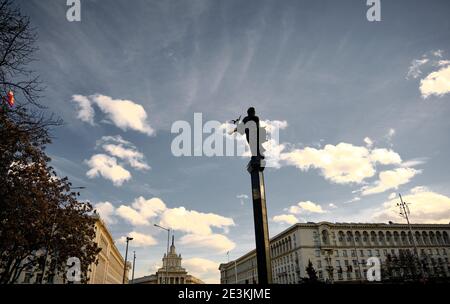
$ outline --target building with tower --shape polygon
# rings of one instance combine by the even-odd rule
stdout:
[[[161,268],[154,274],[135,279],[131,282],[134,284],[203,284],[203,281],[187,273],[186,269],[182,267],[182,259],[181,254],[177,254],[176,249],[174,243],[174,236],[172,236],[172,243],[170,247],[169,253],[164,255],[162,259],[163,264]]]

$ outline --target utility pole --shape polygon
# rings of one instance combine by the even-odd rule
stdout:
[[[134,250],[133,253],[134,255],[133,260],[132,275],[132,282],[134,285],[134,277],[135,269],[135,265],[136,255]]]
[[[423,266],[419,256],[419,254],[414,234],[413,233],[411,225],[409,220],[410,210],[407,202],[404,202],[402,197],[400,193],[399,192],[400,203],[397,203],[397,205],[400,209],[400,216],[401,216],[406,219],[408,228],[410,232],[412,240],[415,255],[420,266],[421,275],[422,279],[425,279]]]
[[[127,267],[127,259],[128,249],[129,241],[133,240],[133,238],[127,236],[126,239],[126,246],[125,259],[123,275],[123,284],[125,284],[126,273]]]

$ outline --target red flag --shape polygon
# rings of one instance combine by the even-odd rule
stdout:
[[[12,107],[13,106],[15,102],[14,95],[12,91],[9,91],[7,97],[7,101],[10,107]]]

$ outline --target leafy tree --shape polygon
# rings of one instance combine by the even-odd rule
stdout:
[[[308,265],[305,270],[308,276],[309,282],[317,282],[318,280],[317,273],[310,259],[308,262]]]
[[[0,278],[0,284],[14,283],[23,271],[27,269],[38,270],[44,273],[44,280],[53,275],[65,271],[67,257],[78,257],[81,262],[82,280],[88,280],[89,267],[95,260],[99,250],[94,240],[95,233],[94,226],[96,220],[92,215],[92,206],[87,202],[81,202],[76,199],[80,195],[71,190],[71,184],[67,178],[59,178],[49,164],[50,159],[45,152],[45,146],[51,143],[49,128],[62,123],[52,117],[46,119],[42,113],[33,109],[45,109],[37,102],[42,89],[36,75],[26,67],[33,59],[32,55],[35,50],[34,44],[36,36],[27,17],[21,15],[9,0],[0,0],[0,95],[4,97],[7,91],[14,90],[17,102],[15,106],[11,108],[3,104],[0,108]]]

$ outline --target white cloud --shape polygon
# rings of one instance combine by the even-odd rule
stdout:
[[[244,205],[245,200],[249,199],[248,195],[244,194],[240,194],[235,197],[238,198],[240,201],[241,205]]]
[[[109,202],[101,202],[94,205],[94,209],[97,210],[98,213],[105,223],[109,224],[113,224],[116,223],[116,219],[113,217],[115,212],[115,209],[113,205]]]
[[[443,50],[435,50],[437,51],[433,51],[432,53],[434,56],[442,58],[443,54]]]
[[[136,146],[134,146],[131,142],[124,140],[121,136],[105,136],[100,139],[96,144],[101,145],[104,151],[115,157],[125,160],[132,167],[141,170],[149,170],[150,166],[145,162],[143,154],[137,150]]]
[[[85,161],[90,168],[90,169],[86,174],[89,178],[93,178],[100,175],[106,179],[111,180],[115,186],[122,186],[123,182],[127,181],[132,178],[130,172],[117,163],[117,159],[104,154],[95,154],[90,159]]]
[[[318,149],[307,147],[303,149],[296,149],[282,154],[281,158],[289,164],[297,167],[303,171],[307,171],[311,168],[315,168],[319,169],[325,178],[333,182],[342,184],[351,183],[360,183],[365,179],[371,177],[375,174],[375,169],[370,157],[370,151],[365,147],[360,147],[345,143],[340,143],[336,146],[328,144],[322,149]]]
[[[286,223],[290,225],[291,225],[295,224],[299,222],[297,218],[294,215],[290,214],[281,214],[283,215],[278,215],[273,217],[272,219],[274,222],[281,223]]]
[[[437,66],[445,66],[450,65],[450,60],[440,60],[439,62],[438,60]]]
[[[305,202],[300,202],[296,205],[292,206],[289,208],[289,212],[292,214],[311,213],[325,213],[321,206],[310,201],[303,201]]]
[[[421,165],[426,163],[427,158],[415,158],[417,159],[406,160],[408,161],[403,161],[400,166],[403,167],[413,167]]]
[[[353,198],[348,201],[344,202],[346,204],[357,202],[361,200],[361,198],[357,196]],[[353,193],[360,192],[358,191],[353,191]]]
[[[334,209],[337,208],[339,208],[333,203],[329,203],[328,207],[329,205],[329,207]]]
[[[390,128],[386,136],[386,139],[387,137],[388,141],[391,141],[393,137],[396,133],[396,130],[392,128]]]
[[[142,196],[135,199],[131,206],[121,205],[116,211],[118,215],[133,225],[138,226],[146,226],[151,225],[150,220],[155,217],[159,215],[167,209],[163,201],[157,198],[146,199]]]
[[[367,147],[370,148],[373,146],[373,142],[369,137],[365,137],[364,139],[364,143],[365,142]]]
[[[422,59],[417,59],[412,61],[410,66],[406,77],[407,79],[411,78],[411,77],[415,79],[419,77],[422,74],[421,67],[430,61],[429,60],[428,58],[420,58]]]
[[[356,146],[346,143],[340,143],[336,145],[328,144],[322,149],[307,147],[303,149],[295,149],[281,154],[281,158],[286,164],[295,166],[303,171],[307,171],[311,168],[319,169],[325,178],[335,183],[341,184],[356,183],[361,184],[367,179],[375,175],[377,165],[401,165],[402,160],[399,154],[389,149],[380,148],[374,149],[362,146]],[[396,132],[392,128],[390,134]]]
[[[141,233],[135,231],[131,231],[127,236],[123,236],[118,239],[117,242],[121,244],[125,244],[126,242],[126,237],[128,236],[134,238],[132,239],[134,240],[129,241],[129,246],[132,247],[146,247],[154,245],[158,244],[157,243],[157,241],[153,236]]]
[[[397,195],[394,191],[393,193],[391,193],[388,197],[389,200],[395,199]]]
[[[187,270],[188,272],[201,279],[206,283],[212,284],[220,282],[220,273],[218,269],[219,263],[203,258],[191,258],[183,260],[183,265]]]
[[[72,97],[72,101],[77,103],[78,107],[78,111],[77,118],[92,125],[94,125],[94,117],[95,113],[90,100],[86,97],[82,95],[73,95]]]
[[[370,158],[373,163],[379,163],[383,165],[398,164],[402,162],[401,158],[399,154],[391,150],[385,149],[375,149],[371,151]]]
[[[432,95],[442,96],[450,92],[450,66],[446,66],[437,71],[431,73],[426,77],[420,81],[420,90],[423,98],[427,98]]]
[[[212,213],[204,213],[192,210],[188,210],[183,207],[176,208],[168,209],[161,215],[160,224],[169,228],[195,234],[204,235],[208,235],[212,233],[211,227],[221,228],[227,231],[228,228],[235,225],[233,219],[225,217]]]
[[[408,183],[413,177],[422,171],[411,168],[396,168],[398,169],[384,171],[379,173],[379,180],[375,182],[373,186],[366,186],[362,188],[362,195],[369,195],[384,192],[391,189],[398,189],[399,186]]]
[[[119,128],[125,131],[129,129],[134,130],[149,135],[154,134],[154,130],[147,121],[147,114],[143,106],[130,100],[114,99],[108,96],[97,94],[89,96],[77,95],[73,95],[72,100],[78,103],[79,109],[78,115],[77,117],[84,121],[94,124],[93,118],[95,113],[92,105],[96,104],[101,111],[106,114],[113,124]]]
[[[410,214],[409,216],[411,223],[435,223],[448,224],[450,221],[450,197],[432,191],[424,187],[416,187],[411,190],[409,194],[402,196],[405,202],[409,203]],[[386,222],[389,221],[402,222],[406,221],[399,215],[399,209],[397,205],[399,201],[398,199],[391,199],[384,203],[381,208],[374,213],[373,220]]]
[[[235,226],[233,219],[212,213],[204,213],[193,210],[188,210],[184,207],[168,208],[162,200],[158,198],[145,199],[144,197],[137,197],[131,205],[122,205],[116,210],[116,214],[134,226],[148,226],[153,223],[157,223],[161,226],[186,233],[180,240],[182,244],[194,247],[208,247],[222,252],[233,249],[236,245],[224,235],[213,232],[213,228],[223,229],[226,234],[230,226]]]
[[[231,250],[235,248],[236,244],[232,241],[226,236],[221,234],[212,233],[210,234],[187,234],[183,235],[180,239],[180,243],[187,246],[204,248],[205,247],[209,248],[219,253],[224,253]]]

